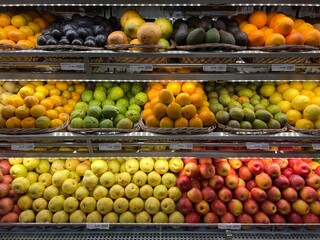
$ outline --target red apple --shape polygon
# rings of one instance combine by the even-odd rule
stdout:
[[[208,212],[203,218],[203,222],[206,223],[219,223],[219,217],[213,212]]]
[[[288,159],[284,158],[276,158],[272,160],[277,163],[278,163],[281,169],[285,169],[288,165]]]
[[[191,162],[197,164],[197,159],[193,157],[187,157],[183,158],[184,165],[185,165]]]
[[[294,172],[292,168],[286,167],[288,168],[283,169],[282,174],[289,178],[293,173],[294,175]]]
[[[202,188],[209,187],[209,179],[202,179],[201,182],[201,186]]]
[[[196,203],[197,203],[201,202],[203,198],[202,197],[202,193],[200,189],[198,188],[194,188],[190,189],[187,193],[187,196],[191,202]]]
[[[251,217],[252,216],[244,212],[242,212],[237,218],[237,223],[246,223],[248,224],[253,223],[253,218]]]
[[[222,176],[216,175],[212,177],[209,182],[209,186],[215,190],[217,191],[221,189],[224,185],[224,178]]]
[[[248,198],[249,200],[250,194],[249,190],[245,187],[242,186],[238,186],[234,191],[234,197],[239,200],[243,202],[245,202]]]
[[[201,183],[199,179],[195,178],[191,178],[191,188],[196,188],[201,189]]]
[[[284,216],[289,214],[291,211],[291,205],[288,201],[284,199],[280,199],[280,200],[275,203],[275,204],[277,208],[278,213]]]
[[[298,213],[294,212],[290,212],[287,216],[286,219],[287,217],[287,222],[290,223],[302,224],[303,223],[303,219],[302,218]]]
[[[18,204],[14,204],[12,211],[13,212],[17,213],[19,216],[20,214],[23,210],[19,208]]]
[[[255,214],[254,213],[253,219],[254,223],[263,224],[268,224],[270,223],[270,219],[269,218],[264,212],[260,211],[258,212]]]
[[[236,221],[236,220],[233,214],[229,212],[227,212],[222,216],[220,218],[220,222],[223,223],[235,223]]]
[[[309,207],[308,203],[301,199],[298,199],[292,203],[292,209],[297,213],[301,215],[305,215],[309,213],[310,211],[310,205]]]
[[[288,178],[284,175],[280,175],[278,176],[274,179],[273,180],[273,184],[280,189],[284,189],[290,186],[290,183]]]
[[[185,223],[199,223],[201,222],[201,218],[199,214],[195,212],[192,212],[188,213],[185,217]]]
[[[239,178],[239,181],[238,186],[242,186],[245,187],[246,185],[246,183],[243,179]]]
[[[319,224],[319,222],[320,222],[318,217],[316,217],[318,216],[312,213],[308,213],[308,214],[302,216],[302,219],[305,224]],[[312,230],[318,229],[317,228],[318,226],[309,226],[305,228]]]
[[[288,167],[292,168],[293,170],[294,165],[299,162],[300,162],[302,161],[298,158],[288,158]]]
[[[4,197],[7,197],[10,189],[11,188],[9,184],[4,183],[0,183],[0,199]]]
[[[202,163],[204,164],[200,164],[199,170],[200,168],[200,173],[201,177],[205,179],[209,179],[213,177],[215,174],[215,168],[212,163]]]
[[[241,166],[238,170],[238,174],[240,178],[246,181],[250,180],[251,178],[252,180],[253,175],[249,170],[247,166]]]
[[[272,180],[270,176],[266,173],[262,172],[264,173],[261,173],[255,176],[255,179],[257,186],[261,188],[267,190],[265,189],[269,189],[272,185]]]
[[[281,173],[281,169],[279,164],[275,162],[271,162],[271,163],[265,166],[265,172],[272,178],[274,178],[280,175]]]
[[[237,173],[235,169],[231,168],[228,174],[232,174],[237,175]]]
[[[0,171],[0,183],[1,183],[3,178],[3,174],[1,170]]]
[[[249,180],[246,184],[246,188],[250,191],[255,187],[257,187],[257,185],[254,179]]]
[[[320,175],[320,166],[318,166],[315,171],[315,174]]]
[[[225,178],[225,186],[229,188],[230,189],[234,189],[238,187],[239,181],[239,177],[237,175],[233,174],[228,174]]]
[[[265,167],[273,162],[272,158],[260,158],[259,161],[261,161],[264,165]]]
[[[228,161],[231,167],[231,168],[235,169],[239,169],[242,165],[242,161],[238,158],[229,158]]]
[[[264,168],[264,165],[262,161],[255,159],[253,159],[248,162],[247,166],[249,170],[252,174],[256,175],[262,172],[263,172]]]
[[[230,213],[237,217],[238,216],[242,213],[243,209],[243,205],[241,201],[237,199],[233,199],[229,202],[228,203],[228,209]]]
[[[198,161],[200,165],[203,164],[212,164],[212,158],[198,158]]]
[[[219,158],[215,158],[214,157],[213,162],[215,166],[219,163],[223,162],[227,162],[229,160],[222,158],[224,159]]]
[[[320,188],[320,177],[319,175],[314,173],[310,173],[307,177],[306,180],[306,184],[311,187],[316,189]]]
[[[11,173],[10,172],[11,165],[8,160],[4,159],[6,160],[0,160],[0,169],[3,175],[7,175]]]
[[[302,188],[299,193],[300,198],[306,202],[309,203],[315,202],[317,199],[318,198],[316,190],[314,188],[307,186],[306,186]]]
[[[1,217],[1,218],[0,222],[3,223],[15,223],[19,222],[19,215],[17,213],[13,212],[10,212],[8,213]]]
[[[215,191],[211,188],[210,187],[206,187],[202,189],[202,193],[203,199],[204,200],[208,202],[211,202],[217,199],[217,195]]]
[[[206,215],[209,212],[210,208],[209,203],[204,200],[200,201],[200,202],[195,204],[195,209],[198,214],[202,216]]]
[[[271,186],[266,192],[269,200],[275,202],[281,199],[281,191],[275,186]]]
[[[185,165],[184,170],[185,173],[188,177],[195,178],[199,176],[199,168],[197,164],[192,162],[190,162]]]
[[[177,205],[178,211],[182,213],[183,214],[187,214],[191,212],[192,212],[193,208],[193,205],[191,201],[186,197],[181,197],[183,198],[180,198]]]
[[[291,187],[289,187],[287,188],[283,190],[282,190],[281,194],[282,198],[286,200],[291,203],[298,199],[298,195],[297,191],[293,188]]]
[[[1,198],[0,201],[0,216],[2,216],[12,211],[14,204],[13,200],[11,198],[5,197],[6,198]]]
[[[267,196],[266,192],[262,189],[258,187],[256,187],[251,190],[251,195],[254,200],[259,203],[262,203],[266,201],[267,200]]]
[[[275,204],[272,201],[268,200],[264,202],[260,205],[260,207],[261,211],[265,213],[266,215],[270,216],[276,213],[277,212],[277,208]]]
[[[253,199],[248,199],[248,200],[244,202],[244,211],[249,214],[252,215],[256,214],[259,210],[259,206],[257,202]]]
[[[313,202],[309,204],[310,208],[310,212],[316,214],[318,217],[320,214],[320,201],[316,201],[314,202]]]
[[[4,175],[2,179],[2,183],[3,183],[7,184],[11,186],[12,180],[13,182],[13,177],[10,175]]]
[[[305,177],[311,172],[311,168],[309,164],[305,162],[297,162],[296,164],[295,162],[293,169],[296,175],[297,174],[301,176]]]
[[[223,187],[223,188],[219,190],[218,194],[218,198],[223,201],[226,202],[232,201],[230,200],[233,198],[233,194],[231,190],[229,188]]]
[[[305,181],[300,175],[294,174],[290,176],[289,175],[290,186],[296,190],[297,190],[297,191],[302,189],[305,185]]]
[[[225,203],[222,201],[218,199],[211,202],[210,207],[213,212],[217,215],[219,216],[223,216],[227,211],[227,207]]]
[[[184,175],[183,176],[179,176],[177,180],[177,187],[183,192],[189,191],[192,187],[191,184],[191,180],[188,176]]]
[[[275,214],[271,216],[270,215],[270,219],[271,223],[275,223],[281,225],[281,224],[285,224],[286,222],[286,221],[285,217],[277,213]],[[281,226],[276,226],[277,231],[278,230],[281,230],[285,228]]]
[[[19,199],[21,195],[17,193],[12,189],[10,189],[8,193],[8,197],[13,199],[14,203],[18,203],[17,202]]]
[[[215,165],[216,167],[216,173],[219,175],[224,177],[228,175],[230,170],[231,170],[231,167],[229,163],[227,162],[223,162],[225,161],[221,162],[220,162]]]

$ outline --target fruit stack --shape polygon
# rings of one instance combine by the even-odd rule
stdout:
[[[78,160],[74,158],[64,159],[14,158],[7,160],[1,160],[0,169],[11,178],[14,200],[9,197],[1,198],[0,204],[5,210],[0,211],[1,218],[0,222],[13,222],[28,223],[32,222],[73,223],[95,222],[122,223],[184,223],[184,216],[176,210],[176,202],[181,196],[181,192],[176,185],[176,175],[183,167],[183,161],[179,158],[168,159],[164,158],[145,158],[137,159],[133,158],[123,159],[119,158],[111,159],[99,159],[95,158]],[[15,210],[19,215],[11,213],[15,218],[6,215]],[[1,195],[4,191],[1,187]]]
[[[137,123],[140,117],[141,108],[147,101],[147,94],[143,92],[143,86],[138,83],[123,83],[117,84],[109,82],[104,82],[102,83],[97,83],[94,90],[87,89],[81,93],[81,101],[76,104],[71,114],[71,121],[70,126],[73,130],[78,131],[77,129],[85,128],[89,129],[100,128],[96,131],[102,131],[110,128],[127,129],[132,129],[135,123]]]
[[[188,223],[254,223],[261,224],[276,223],[280,224],[289,223],[301,224],[306,223],[319,224],[320,208],[319,194],[320,188],[320,168],[318,163],[314,162],[310,159],[254,159],[246,158],[242,159],[236,158],[229,159],[193,158],[184,158],[185,167],[179,174],[177,181],[177,185],[183,193],[181,198],[178,203],[178,210],[185,215],[185,222]]]

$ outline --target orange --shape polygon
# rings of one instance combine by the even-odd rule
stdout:
[[[241,30],[242,31],[246,33],[248,35],[253,32],[259,29],[254,25],[252,24],[245,24]]]
[[[274,33],[270,34],[270,35],[266,37],[265,42],[265,46],[274,46],[285,45],[286,41],[286,40],[282,34],[278,33]]]
[[[160,119],[166,116],[167,105],[164,104],[159,102],[160,103],[156,103],[152,109],[154,113],[155,116]]]
[[[0,40],[7,39],[7,31],[2,28],[0,30]]]
[[[263,46],[265,41],[264,35],[263,31],[259,30],[258,30],[251,32],[248,36],[249,45],[252,46]]]
[[[45,85],[43,86],[48,89],[48,91],[55,88],[54,81],[53,84],[49,83],[49,80],[48,83]],[[48,93],[49,95],[49,92]]]
[[[204,106],[200,108],[199,107],[197,113],[199,114],[203,111],[210,111],[210,108],[206,106]]]
[[[32,29],[28,26],[22,26],[18,29],[24,32],[27,36],[33,36],[35,34]]]
[[[34,91],[31,87],[25,86],[21,88],[18,93],[22,98],[24,98],[28,96],[32,96],[34,93]]]
[[[12,25],[10,25],[3,28],[6,32],[7,30],[7,33],[12,30],[17,30],[18,28]]]
[[[61,101],[61,105],[58,106],[64,106],[68,104],[68,99],[67,99],[63,97],[57,96],[60,97]],[[54,95],[53,97],[55,97]]]
[[[181,117],[177,119],[174,121],[174,126],[175,128],[188,127],[188,119],[184,118],[185,117]]]
[[[159,127],[160,122],[156,116],[154,115],[150,115],[146,118],[145,123],[148,127]]]
[[[150,100],[156,97],[158,97],[158,96],[160,92],[160,90],[156,89],[152,89],[154,88],[151,89],[148,91],[147,92],[148,99]]]
[[[44,116],[46,113],[46,108],[42,105],[38,104],[33,106],[32,106],[30,111],[31,115],[31,116],[36,118],[42,116]]]
[[[50,127],[52,128],[56,128],[63,125],[64,122],[62,120],[58,119],[52,119],[50,123]]]
[[[165,104],[169,104],[174,101],[174,97],[172,91],[167,89],[163,89],[159,92],[159,96],[158,97],[160,102]]]
[[[27,38],[27,36],[22,30],[18,29],[16,30],[12,30],[8,32],[8,37],[9,39],[14,41],[17,42],[21,40],[26,40]]]
[[[243,22],[239,23],[239,27],[242,32],[243,27],[248,24],[249,24],[248,21],[241,21]]]
[[[69,99],[68,102],[67,106],[68,105],[69,105],[73,107],[76,105],[77,101],[76,101],[73,99]]]
[[[193,117],[193,118],[189,120],[189,125],[188,123],[189,127],[199,128],[202,128],[203,127],[203,123],[200,117],[197,116]]]
[[[45,115],[50,119],[52,120],[53,119],[59,118],[59,114],[57,110],[51,109],[49,110],[47,110]]]
[[[30,116],[30,111],[28,107],[24,106],[20,106],[16,108],[15,111],[15,116],[19,118],[20,119],[22,119]]]
[[[144,106],[144,109],[151,109],[151,102],[147,102]]]
[[[300,25],[296,28],[296,32],[297,31],[301,33],[306,32],[304,31],[312,30],[314,29],[313,25],[312,25],[309,23],[304,23]]]
[[[152,109],[145,109],[142,113],[142,118],[145,122],[146,119],[149,115],[153,115],[154,114]]]
[[[279,93],[283,93],[286,89],[290,88],[290,85],[287,83],[283,83],[277,86],[277,90]]]
[[[63,107],[61,106],[57,106],[59,107],[53,108],[56,110],[60,113],[64,113]]]
[[[234,18],[239,24],[247,19],[247,16],[243,14],[238,14],[238,15],[234,17],[236,18]]]
[[[16,45],[19,46],[26,48],[31,48],[35,47],[35,43],[31,42],[33,41],[27,40],[19,40]]]
[[[22,15],[20,14],[18,15],[14,15],[11,19],[11,24],[16,27],[19,28],[22,26],[26,26],[28,23],[27,19]]]
[[[188,105],[189,104],[191,104],[191,98],[190,94],[189,94],[185,92],[182,92],[177,95],[175,100],[177,104],[178,103],[181,107]]]
[[[41,91],[44,92],[44,93],[46,97],[49,93],[49,90],[44,86],[36,86],[35,90],[37,91]]]
[[[16,43],[14,41],[7,39],[2,39],[1,41],[0,39],[0,44],[11,45],[15,45]]]
[[[278,13],[276,12],[272,11],[268,14],[267,20],[267,24],[269,27],[271,19]]]
[[[59,119],[63,121],[64,122],[68,121],[70,116],[69,114],[61,112],[60,114],[59,112]]]
[[[54,105],[54,107],[61,106],[62,104],[62,97],[60,96],[54,95],[49,97],[52,101]]]
[[[1,116],[5,119],[7,119],[13,116],[14,116],[15,112],[15,108],[16,109],[14,106],[10,105],[6,105],[2,107],[0,113],[1,111]]]
[[[268,18],[267,14],[263,11],[256,11],[252,13],[249,18],[249,23],[254,25],[258,28],[260,28],[264,27],[267,23]]]
[[[195,93],[196,89],[196,84],[192,82],[185,82],[182,86],[182,91],[187,93],[191,95],[194,93]]]
[[[37,17],[33,19],[33,22],[37,23],[40,27],[42,31],[43,30],[46,29],[48,26],[46,22],[43,18],[39,17]]]
[[[32,95],[36,97],[37,97],[39,101],[43,101],[41,100],[45,99],[45,93],[41,91],[37,91]]]
[[[304,45],[305,41],[304,37],[301,33],[297,32],[293,32],[286,36],[286,44],[295,45]]]
[[[166,112],[168,117],[174,120],[177,119],[182,116],[182,109],[180,105],[174,102],[170,103],[167,107]]]
[[[27,40],[31,42],[33,45],[34,47],[37,43],[37,37],[35,36],[27,36]]]
[[[81,95],[77,92],[71,92],[71,98],[76,101],[78,101],[81,97]]]
[[[24,128],[36,128],[36,122],[35,118],[31,117],[26,117],[28,118],[24,118],[21,122],[21,127]]]
[[[10,105],[11,105],[17,108],[18,107],[23,105],[24,103],[24,101],[22,97],[16,94],[12,95],[10,95],[7,99],[7,104]]]
[[[156,82],[155,83],[151,83],[151,88],[154,89],[161,90],[165,87],[160,83]]]
[[[173,120],[172,119],[168,117],[165,117],[161,119],[159,124],[160,128],[173,128],[174,124]]]
[[[80,94],[85,90],[85,86],[81,84],[77,84],[73,87],[75,88],[75,92],[79,93]]]
[[[32,15],[29,13],[21,13],[22,17],[23,15],[27,21],[27,22],[31,22],[33,19]]]
[[[199,107],[203,106],[205,99],[204,100],[204,95],[200,93],[197,93],[197,92],[191,95],[191,102],[194,106],[198,108]]]
[[[284,36],[288,36],[286,35],[290,34],[293,29],[294,25],[294,23],[292,19],[288,17],[282,17],[275,22],[275,26],[273,28],[275,33],[279,33],[283,35]]]
[[[183,107],[182,108],[182,116],[187,119],[191,119],[192,118],[196,115],[197,111],[196,107],[192,104],[189,104]]]
[[[56,17],[51,13],[47,11],[46,11],[41,14],[42,16],[42,18],[44,18],[46,22],[50,24],[51,25],[56,21]]]
[[[179,94],[181,90],[181,86],[180,83],[176,82],[169,82],[166,87],[168,89],[174,94],[172,95],[177,95]]]
[[[274,28],[275,26],[277,21],[281,18],[286,17],[286,15],[282,13],[278,13],[276,14],[270,19],[269,26],[270,28]]]
[[[320,44],[320,31],[316,29],[311,29],[313,30],[306,31],[302,33],[304,36],[305,40],[305,44],[308,45],[313,46],[317,46],[317,48]]]
[[[56,87],[56,88],[63,92],[64,90],[65,92],[68,88],[68,84],[66,82],[62,82],[58,81],[58,83],[57,81],[55,85]]]
[[[39,103],[39,101],[37,97],[35,96],[28,96],[24,98],[24,103],[27,107],[31,107]]]
[[[71,114],[72,110],[73,112],[74,105],[71,105],[69,102],[68,104],[63,106],[63,111],[68,114]]]
[[[302,19],[295,19],[294,22],[294,29],[296,29],[301,25],[306,22]]]
[[[215,115],[210,111],[201,111],[201,114],[200,112],[199,117],[202,121],[204,126],[207,127],[212,126],[214,123],[215,119]]]
[[[21,120],[19,118],[15,117],[10,117],[6,122],[6,127],[9,128],[20,128],[21,126]]]
[[[61,97],[62,97],[68,100],[69,99],[71,99],[71,93],[68,91],[63,91],[61,95]]]
[[[41,33],[41,28],[40,27],[37,23],[33,22],[28,22],[28,25],[26,26],[30,27],[30,29],[35,33],[33,34]]]
[[[0,27],[5,27],[9,25],[10,25],[11,21],[10,15],[9,17],[8,15],[4,13],[0,13]]]
[[[154,105],[159,102],[160,102],[158,97],[154,98],[150,101],[150,108],[153,109]]]
[[[36,86],[31,82],[29,82],[22,87],[28,87],[32,89],[33,90],[35,90]]]
[[[40,105],[44,106],[46,110],[49,110],[54,108],[54,103],[52,99],[48,98],[45,99],[44,98],[41,102],[40,100]]]
[[[49,90],[49,94],[50,96],[54,96],[55,95],[60,96],[61,92],[59,89],[55,88]]]

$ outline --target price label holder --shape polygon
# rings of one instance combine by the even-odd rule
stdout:
[[[223,224],[225,223],[218,223],[218,229],[229,230],[240,230],[241,228],[241,224],[237,223]]]
[[[122,144],[120,143],[103,143],[99,144],[99,150],[102,151],[117,151],[122,150]]]
[[[22,151],[33,151],[35,147],[35,144],[33,143],[15,143],[11,144],[11,150]]]
[[[249,150],[269,150],[270,147],[268,143],[255,143],[247,142],[246,144],[246,148]]]
[[[315,150],[320,150],[320,144],[312,144],[312,148]]]
[[[170,149],[179,150],[192,150],[193,148],[193,144],[191,143],[170,143]]]
[[[145,71],[149,71],[149,72],[151,71],[152,73],[153,69],[153,65],[151,64],[131,64],[129,68],[129,72],[134,73],[134,72],[139,73]]]
[[[286,72],[295,71],[295,64],[272,64],[272,67],[271,68],[273,72]]]
[[[60,63],[60,66],[61,70],[65,70],[70,71],[70,70],[77,71],[84,71],[85,69],[85,67],[84,63]]]
[[[86,228],[88,229],[92,229],[92,230],[96,229],[105,230],[109,230],[110,227],[109,224],[101,223],[86,223]]]
[[[205,64],[207,65],[203,65],[203,71],[206,72],[226,72],[227,68],[227,65],[225,64]]]

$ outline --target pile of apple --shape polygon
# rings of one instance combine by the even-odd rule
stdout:
[[[178,210],[185,215],[185,223],[251,223],[262,224],[275,223],[279,224],[290,223],[300,224],[304,223],[313,224],[318,224],[320,215],[320,164],[309,159],[289,159],[279,158],[275,159],[233,158],[225,159],[197,158],[184,158],[184,168],[179,174],[177,181],[177,185],[183,193],[178,203]]]
[[[176,174],[185,166],[181,158],[125,158],[115,158],[103,159],[99,158],[79,159],[74,158],[60,159],[16,158],[9,158],[9,162],[12,166],[9,171],[13,179],[11,186],[14,192],[21,197],[17,200],[17,205],[21,210],[20,214],[13,222],[27,223],[31,222],[64,223],[76,223],[93,222],[124,223],[184,223],[184,216],[176,210],[176,202],[181,198],[181,190],[176,186],[177,178]]]

